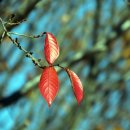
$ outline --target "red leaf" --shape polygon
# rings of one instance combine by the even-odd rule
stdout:
[[[49,64],[53,64],[56,59],[58,58],[59,54],[59,48],[58,43],[56,39],[53,34],[47,32],[46,34],[45,41],[44,51],[45,57],[47,61]]]
[[[41,76],[39,84],[39,88],[42,95],[45,99],[48,104],[49,108],[55,98],[58,92],[59,88],[59,84],[58,77],[56,71],[53,67],[48,67],[44,69]]]
[[[72,84],[73,90],[74,93],[78,103],[79,105],[81,101],[82,101],[83,97],[83,87],[81,82],[78,76],[72,71],[68,69],[66,69],[67,72],[70,78]]]

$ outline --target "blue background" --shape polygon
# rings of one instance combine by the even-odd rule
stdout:
[[[20,20],[26,17],[27,21],[19,25],[9,28],[9,31],[24,34],[36,35],[46,31],[54,34],[58,41],[60,48],[60,55],[56,62],[65,67],[71,68],[80,78],[83,84],[85,97],[80,106],[78,106],[73,93],[70,81],[65,72],[56,67],[60,83],[60,90],[55,100],[50,108],[48,108],[47,104],[41,95],[38,89],[38,84],[42,70],[34,65],[30,59],[25,57],[24,53],[12,44],[10,40],[6,37],[0,46],[0,130],[70,130],[130,130],[130,60],[130,16],[129,18],[130,11],[130,7],[128,2],[124,0],[78,0],[62,1],[64,0],[31,0],[33,1],[25,0],[4,0],[0,2],[0,16],[3,20],[8,21],[10,14],[15,13],[16,17],[20,16]],[[29,51],[32,51],[35,58],[41,58],[41,65],[47,65],[43,54],[44,40],[45,36],[37,39],[31,39],[14,35],[10,35],[14,38],[18,37],[21,46],[25,48]],[[14,94],[15,92],[19,92],[25,94],[16,101],[14,101],[5,106],[3,101],[1,100]],[[35,2],[34,6],[28,11],[27,11],[34,1]],[[0,26],[0,35],[3,32],[1,24]]]

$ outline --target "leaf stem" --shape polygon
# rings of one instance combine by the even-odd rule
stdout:
[[[62,69],[66,70],[66,68],[58,64],[52,66],[55,66],[60,67]]]
[[[25,34],[21,34],[14,32],[7,32],[10,34],[21,36],[30,38],[34,38],[34,36],[29,35]]]

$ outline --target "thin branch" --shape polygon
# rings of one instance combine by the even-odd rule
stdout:
[[[37,67],[44,69],[45,67],[46,66],[42,66],[38,60],[31,55],[33,54],[29,52],[21,46],[20,47],[20,43],[19,43],[17,38],[14,40],[11,36],[9,32],[7,30],[1,17],[0,20],[2,24],[4,31],[9,39],[10,39],[15,46],[16,46],[26,54],[26,57],[29,57],[31,59],[35,66],[39,66]]]
[[[65,67],[62,66],[58,64],[54,65],[51,66],[56,66],[60,68],[65,70]]]
[[[40,35],[31,35],[25,34],[21,34],[14,32],[7,32],[10,34],[16,35],[29,38],[35,39],[33,38],[39,38],[45,36],[43,35],[47,33],[45,32],[44,32]]]
[[[32,52],[28,52],[26,49],[21,46],[18,40],[18,38],[14,39],[11,37],[11,34],[25,37],[32,38],[36,38],[43,37],[44,34],[46,34],[46,32],[44,32],[40,35],[33,36],[31,35],[21,34],[13,32],[8,32],[5,26],[5,24],[3,20],[2,19],[1,17],[0,20],[2,24],[4,31],[4,36],[6,33],[6,35],[12,42],[15,46],[16,46],[26,54],[26,57],[30,58],[34,64],[34,65],[39,67],[40,68],[44,69],[46,66],[42,66],[40,63],[40,59],[37,60],[37,59],[32,56],[33,53]],[[65,69],[65,68],[61,66],[59,64],[57,65],[51,65],[53,66],[57,66],[63,69]]]
[[[24,3],[22,4],[15,14],[15,17],[13,19],[14,23],[17,23],[14,21],[21,21],[21,19],[25,19],[35,7],[37,3],[38,4],[41,0],[34,0],[29,3],[31,4],[26,4]],[[10,30],[16,26],[18,24],[11,26],[10,25],[6,27],[9,31]],[[21,10],[21,6],[23,7],[22,13]],[[2,34],[1,30],[0,32],[0,36]],[[49,1],[45,2],[45,3],[49,3],[47,2]],[[24,6],[22,5],[24,4]]]
[[[37,59],[32,56],[32,53],[31,53],[26,50],[21,46],[20,47],[20,43],[17,41],[17,37],[16,40],[12,39],[10,35],[9,34],[8,32],[7,35],[8,37],[12,42],[13,43],[21,50],[26,54],[26,57],[30,58],[35,65],[36,67],[36,65],[40,68],[45,68],[41,66]]]
[[[0,41],[1,44],[3,40],[5,35],[5,30],[2,34]]]
[[[0,20],[2,24],[4,31],[7,32],[7,30],[1,17],[0,16]]]
[[[26,19],[23,19],[23,20],[16,22],[9,22],[3,21],[4,24],[14,26],[12,25],[17,25],[21,24],[21,23],[26,21]]]

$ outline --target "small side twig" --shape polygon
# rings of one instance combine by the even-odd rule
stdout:
[[[14,25],[18,25],[26,21],[26,19],[23,19],[23,20],[16,22],[9,22],[3,21],[4,24],[12,26]]]
[[[22,47],[18,41],[18,38],[17,38],[14,40],[11,36],[9,32],[8,32],[2,19],[1,17],[0,20],[1,24],[2,22],[3,29],[5,33],[4,36],[6,33],[6,35],[12,42],[12,43],[25,53],[26,57],[30,58],[36,67],[37,65],[38,67],[43,69],[44,68],[46,67],[44,66],[42,66],[38,60],[31,55],[33,54],[29,52],[24,48]]]
[[[32,56],[32,53],[29,52],[22,47],[18,41],[17,37],[15,40],[13,39],[12,38],[8,33],[7,31],[7,35],[8,37],[12,42],[14,44],[21,50],[25,53],[26,57],[31,58],[32,62],[37,66],[40,68],[43,68],[40,64],[37,59]]]
[[[0,41],[1,44],[3,40],[5,35],[5,30],[2,34]]]
[[[25,34],[21,34],[14,32],[7,32],[10,34],[21,36],[31,38],[38,38],[43,37],[46,32],[44,32],[40,35],[31,35]]]
[[[56,64],[51,66],[56,66],[64,70],[65,70],[67,69],[59,64]]]

